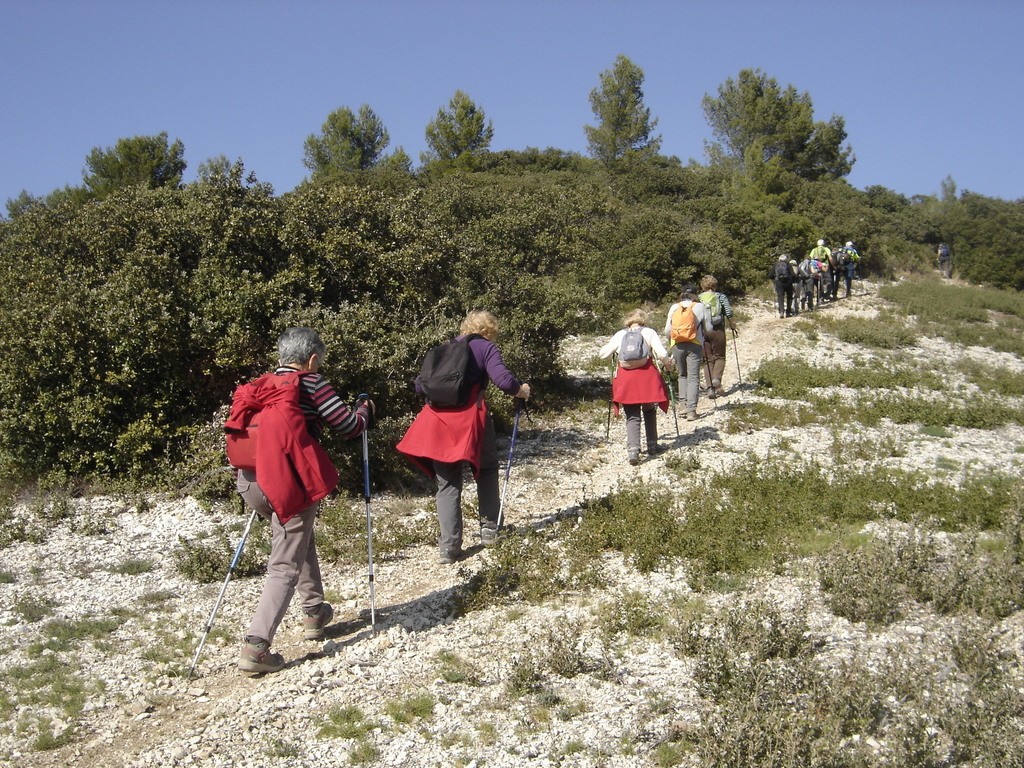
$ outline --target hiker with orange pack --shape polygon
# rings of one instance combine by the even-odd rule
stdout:
[[[700,368],[703,355],[703,347],[706,334],[713,330],[710,314],[705,305],[699,300],[696,286],[689,284],[682,288],[680,301],[673,304],[669,309],[664,334],[673,345],[670,350],[678,375],[678,385],[680,394],[685,396],[686,412],[686,421],[695,421],[697,417],[696,409],[698,401],[700,386]]]

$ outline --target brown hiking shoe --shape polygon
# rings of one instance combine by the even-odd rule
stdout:
[[[322,640],[325,635],[325,627],[330,624],[334,616],[334,611],[331,605],[325,602],[320,605],[318,610],[311,614],[307,612],[303,618],[303,635],[305,640]]]
[[[244,672],[259,674],[276,672],[281,670],[285,665],[284,657],[279,654],[270,652],[269,644],[265,641],[251,642],[247,639],[243,644],[238,664],[239,669]]]

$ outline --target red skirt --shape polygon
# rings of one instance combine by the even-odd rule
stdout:
[[[618,412],[618,405],[646,404],[655,403],[666,413],[669,405],[669,393],[659,370],[649,359],[644,366],[634,369],[627,369],[617,366],[612,382],[612,399],[616,407],[616,416]]]
[[[421,410],[395,448],[426,474],[431,477],[435,476],[433,460],[451,463],[466,461],[472,466],[474,477],[479,471],[482,438],[484,433],[487,414],[486,401],[474,398],[469,405],[457,408],[435,408],[428,404]]]

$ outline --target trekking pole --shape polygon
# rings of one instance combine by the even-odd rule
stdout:
[[[369,421],[362,433],[364,496],[367,531],[368,567],[368,577],[371,625],[371,632],[375,631],[375,593],[372,530],[371,497],[369,464],[368,433]],[[365,393],[358,394],[358,399],[365,402],[369,399],[369,395]]]
[[[738,382],[741,387],[742,385],[742,378],[740,369],[740,365],[738,353],[737,340],[737,333],[735,329],[736,328],[732,328],[734,353],[736,361]]]
[[[523,410],[525,401],[518,397],[515,407],[514,414],[513,427],[510,442],[508,455],[506,463],[504,481],[500,497],[497,524],[497,529],[500,533],[503,523],[503,513],[506,495],[509,483],[513,454],[519,426],[520,416]]]
[[[711,346],[705,342],[702,348],[702,356],[706,365],[708,382],[710,391],[714,393],[714,386],[712,380],[712,373],[710,357],[706,354],[706,350]],[[709,398],[713,404],[713,412],[717,412],[717,394],[709,394]],[[699,388],[699,373],[698,375],[698,390]]]
[[[613,383],[616,371],[616,357],[613,353],[612,360],[612,370],[611,375],[608,408],[606,423],[606,430],[605,441],[609,440],[611,418],[613,406],[613,390],[610,388]]]
[[[244,547],[257,513],[254,509],[246,524],[241,538],[237,546],[229,567],[227,575],[218,595],[217,599],[204,628],[204,632],[194,656],[186,680],[190,680],[194,673],[197,663],[206,641],[213,626],[214,620],[225,594],[228,585],[240,560]],[[241,510],[244,514],[245,506],[244,499],[239,496]]]
[[[672,404],[675,427],[678,438],[680,434],[678,419],[677,404],[674,388],[672,384],[672,375],[667,371],[665,371],[666,375],[666,382],[668,386],[670,397]]]

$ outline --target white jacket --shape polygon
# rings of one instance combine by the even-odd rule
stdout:
[[[643,326],[641,334],[651,348],[653,354],[659,359],[663,358],[667,356],[667,352],[660,338],[655,330],[647,326]],[[620,349],[622,340],[628,329],[624,328],[616,332],[606,344],[601,349],[598,353],[599,358],[607,358]]]

